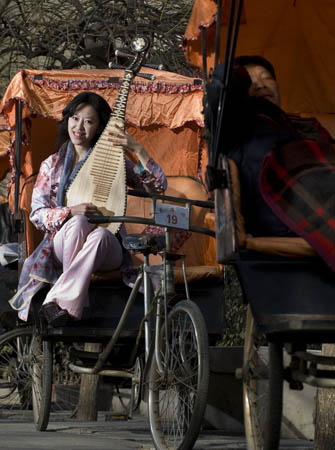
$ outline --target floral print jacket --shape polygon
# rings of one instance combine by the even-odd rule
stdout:
[[[9,302],[12,307],[17,310],[19,317],[23,320],[27,320],[32,297],[46,283],[55,283],[60,274],[54,262],[52,247],[53,236],[62,226],[70,214],[70,208],[65,206],[57,206],[56,195],[64,165],[66,149],[62,147],[58,152],[50,156],[42,162],[32,195],[32,210],[29,218],[35,226],[45,232],[44,239],[31,255],[26,259],[21,272],[17,294]],[[144,190],[148,192],[163,193],[167,186],[166,178],[160,166],[150,158],[145,169],[140,162],[136,164],[126,158],[126,167],[127,185],[132,188]],[[125,234],[124,226],[120,231],[121,236]]]

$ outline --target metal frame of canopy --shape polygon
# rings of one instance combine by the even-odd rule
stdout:
[[[206,179],[209,190],[212,190],[222,185],[222,183],[227,184],[224,174],[218,167],[219,159],[218,149],[220,132],[221,128],[225,126],[224,121],[226,98],[227,91],[229,90],[229,86],[234,58],[243,4],[243,0],[231,0],[225,50],[224,65],[223,81],[219,96],[218,111],[216,124],[212,124],[211,128],[215,133],[209,138],[208,153],[209,159],[207,168]],[[222,0],[217,0],[218,4],[216,18],[216,30],[215,53],[214,70],[219,62],[220,46],[221,32]],[[203,72],[206,85],[207,83],[206,42],[206,29],[203,27],[201,28],[202,34]]]
[[[22,221],[20,216],[19,205],[19,195],[20,185],[21,165],[22,143],[22,112],[23,104],[20,100],[16,99],[15,102],[15,157],[14,161],[15,169],[15,179],[14,202],[14,214],[15,232],[18,233],[22,232]]]
[[[236,232],[230,186],[229,173],[226,159],[224,155],[225,151],[219,152],[220,137],[221,131],[224,133],[225,122],[226,98],[230,82],[238,34],[243,4],[243,0],[231,0],[227,32],[222,83],[220,87],[217,118],[215,123],[213,123],[213,117],[210,117],[210,109],[208,108],[209,121],[211,121],[210,127],[212,134],[208,133],[208,164],[206,170],[206,181],[208,189],[215,192],[216,240],[216,254],[218,262],[224,263],[230,260],[235,259],[237,250],[236,237]],[[215,59],[214,70],[219,62],[221,30],[222,0],[218,0],[218,4],[216,18],[216,28]],[[207,87],[208,83],[207,77],[206,56],[206,32],[204,27],[202,27],[202,46],[204,79]]]

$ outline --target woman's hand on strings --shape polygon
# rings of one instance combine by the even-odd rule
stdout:
[[[134,139],[128,132],[124,130],[116,123],[114,130],[110,132],[110,141],[115,145],[121,146],[125,149],[135,154],[141,162],[144,167],[146,167],[146,164],[149,158],[149,156],[143,146]]]

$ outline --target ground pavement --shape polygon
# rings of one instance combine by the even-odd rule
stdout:
[[[99,413],[99,418],[97,422],[85,422],[69,419],[61,414],[52,414],[47,431],[43,432],[36,432],[31,413],[23,412],[5,413],[1,412],[0,421],[0,450],[7,450],[131,450],[135,449],[144,450],[155,450],[151,440],[149,425],[147,419],[140,414],[136,414],[132,420],[107,420],[105,415]],[[227,436],[217,430],[207,431],[201,432],[193,450],[247,450],[244,436]],[[280,450],[307,450],[313,448],[313,444],[307,441],[297,440],[286,440],[281,443]]]

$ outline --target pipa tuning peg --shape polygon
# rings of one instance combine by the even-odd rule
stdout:
[[[115,49],[114,55],[118,57],[120,57],[133,58],[134,56],[134,55],[119,49],[117,49],[116,51]]]
[[[154,76],[156,75],[151,74],[141,73],[137,73],[137,75],[135,76],[140,77],[153,81],[154,81],[156,77]]]
[[[109,62],[108,64],[108,68],[111,69],[125,69],[125,66],[113,63],[114,62]]]
[[[164,70],[164,68],[163,64],[156,64],[146,63],[142,65],[144,66],[143,67],[151,68],[157,70]]]

